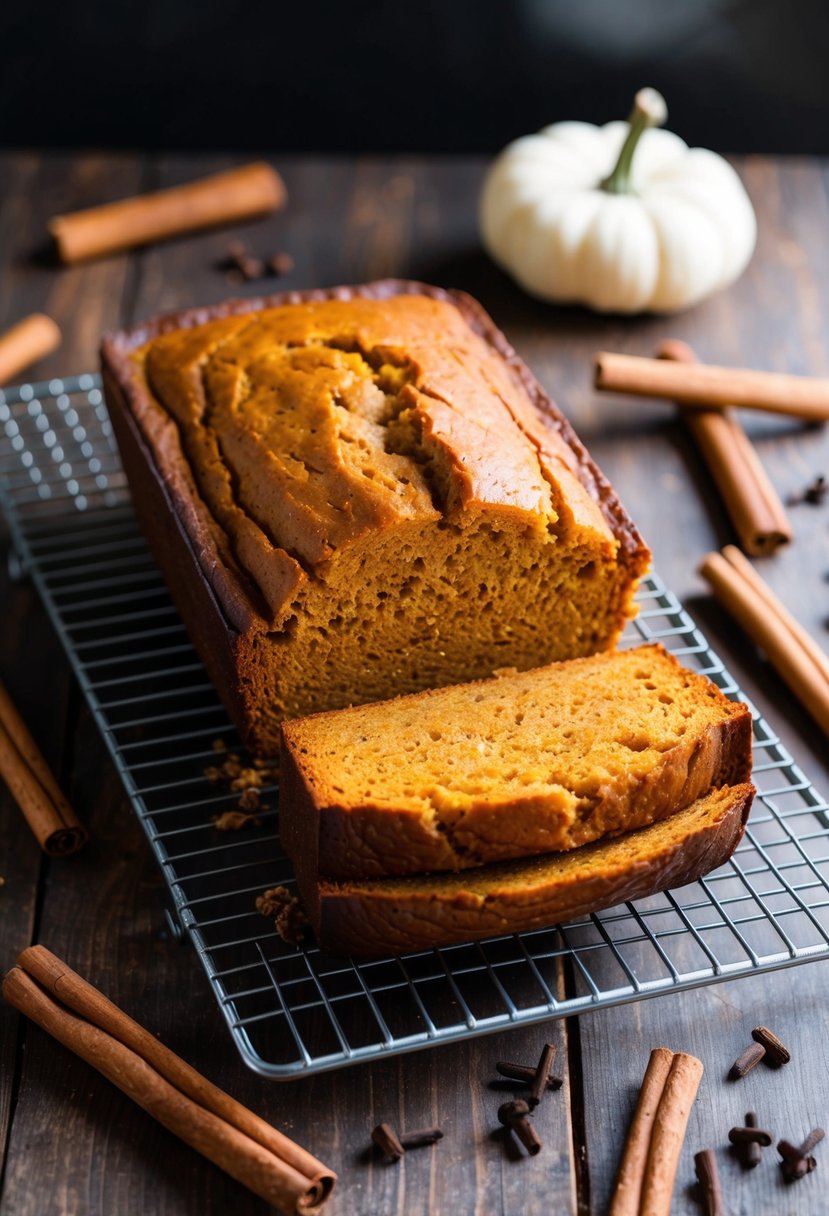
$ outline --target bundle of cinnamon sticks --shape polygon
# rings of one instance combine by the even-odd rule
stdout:
[[[730,406],[737,406],[769,412],[814,423],[829,419],[829,380],[744,369],[702,365],[686,343],[670,339],[661,345],[656,359],[602,352],[595,359],[595,386],[602,391],[631,394],[646,398],[669,398],[680,406],[680,417],[690,430],[718,488],[744,551],[756,557],[771,553],[794,537],[785,509],[764,468],[755,449]]]
[[[331,1194],[337,1175],[297,1144],[207,1080],[41,945],[24,950],[3,981],[2,990],[6,1000],[105,1076],[168,1129],[266,1201],[286,1213],[314,1213]]]
[[[645,1074],[618,1173],[609,1216],[669,1216],[675,1179],[688,1120],[703,1073],[703,1064],[694,1056],[660,1047],[653,1050]]]

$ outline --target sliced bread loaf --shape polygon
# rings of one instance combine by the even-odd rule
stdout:
[[[726,862],[742,837],[754,792],[751,783],[718,789],[668,819],[608,841],[602,841],[568,853],[483,867],[460,874],[427,875],[401,878],[335,882],[321,879],[301,891],[321,950],[332,953],[371,957],[447,945],[546,926],[694,881]]]
[[[751,770],[751,718],[747,706],[729,701],[711,681],[685,668],[661,646],[651,645],[575,660],[289,722],[283,732],[280,828],[283,844],[299,875],[362,878],[440,870],[459,870],[497,861],[574,848],[602,837],[650,824],[693,802],[714,787],[747,781]]]

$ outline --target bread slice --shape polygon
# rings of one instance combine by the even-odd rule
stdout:
[[[749,782],[717,790],[660,823],[567,853],[488,866],[458,874],[427,875],[402,878],[336,882],[322,879],[301,893],[321,950],[328,953],[373,957],[441,946],[547,926],[694,881],[725,863],[742,837],[755,789]]]
[[[282,842],[297,871],[316,876],[363,878],[438,870],[459,870],[491,862],[574,848],[611,834],[644,826],[687,806],[713,788],[747,781],[751,771],[751,715],[746,705],[729,701],[710,680],[686,669],[660,645],[648,645],[409,696],[287,723],[284,727],[280,818]]]

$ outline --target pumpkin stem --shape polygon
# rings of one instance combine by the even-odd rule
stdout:
[[[644,88],[637,92],[629,119],[629,131],[621,149],[616,165],[610,175],[600,183],[600,188],[609,193],[620,194],[628,194],[633,193],[631,176],[633,157],[640,138],[644,131],[650,127],[662,125],[667,117],[667,108],[663,97],[653,88]]]

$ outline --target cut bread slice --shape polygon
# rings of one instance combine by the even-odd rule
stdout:
[[[755,789],[750,783],[721,788],[657,824],[563,854],[488,866],[458,874],[437,874],[390,879],[336,882],[323,879],[300,890],[320,948],[326,953],[373,957],[424,949],[544,927],[694,881],[727,862],[742,837]]]
[[[688,670],[660,646],[651,645],[561,663],[293,721],[283,731],[280,827],[283,844],[299,873],[361,878],[473,867],[495,861],[571,849],[611,834],[647,825],[695,801],[711,789],[748,780],[751,770],[751,716],[746,705],[729,701],[709,679]]]

